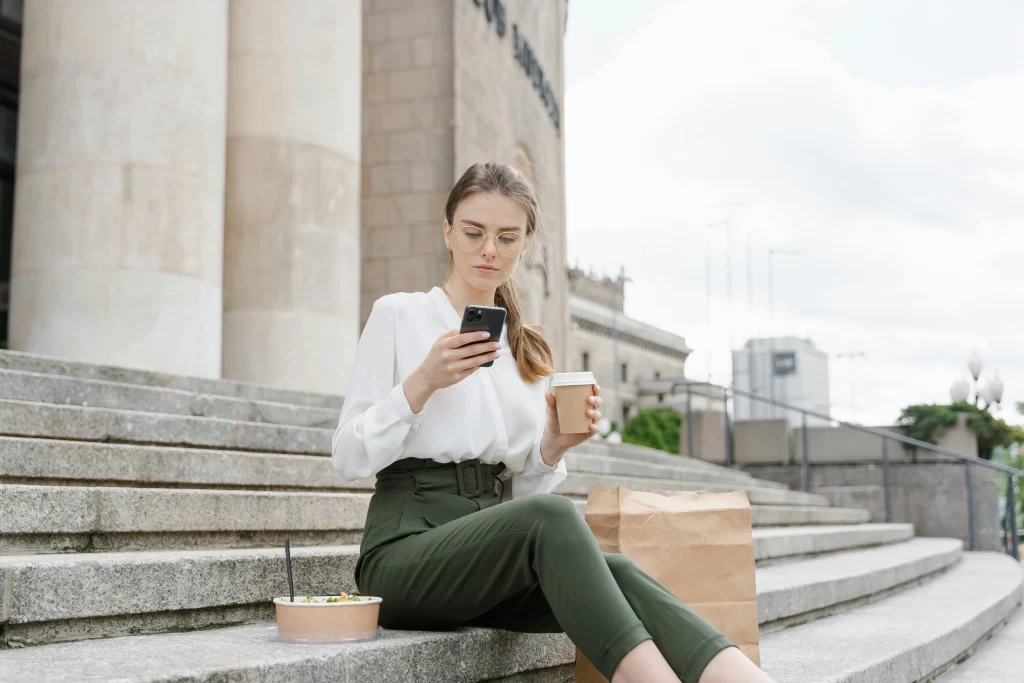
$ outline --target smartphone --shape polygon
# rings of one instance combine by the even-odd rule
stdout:
[[[491,334],[487,339],[476,342],[470,344],[493,342],[500,340],[507,313],[505,308],[474,305],[469,305],[465,309],[459,333],[479,332],[486,331]],[[492,360],[481,365],[481,367],[491,367],[494,361]]]

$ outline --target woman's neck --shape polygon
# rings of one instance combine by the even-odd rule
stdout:
[[[471,287],[454,274],[444,286],[443,290],[449,297],[457,313],[462,316],[467,305],[495,306],[495,289],[482,290]]]

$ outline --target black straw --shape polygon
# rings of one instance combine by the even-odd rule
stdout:
[[[290,602],[294,602],[294,590],[291,559],[290,552],[290,544],[288,539],[286,539],[285,544],[286,565],[290,596]]]

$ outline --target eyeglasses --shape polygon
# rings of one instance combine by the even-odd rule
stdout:
[[[482,250],[488,239],[493,236],[496,250],[503,256],[507,258],[518,257],[523,251],[526,245],[526,240],[522,233],[514,231],[505,231],[494,234],[489,234],[478,228],[466,226],[454,229],[454,242],[462,251],[472,253]]]

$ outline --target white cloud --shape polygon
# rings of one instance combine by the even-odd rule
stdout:
[[[971,79],[958,78],[943,86],[866,79],[849,59],[838,59],[809,2],[717,1],[664,5],[656,17],[623,40],[615,59],[567,92],[566,123],[569,258],[615,271],[622,262],[633,279],[627,304],[629,314],[685,335],[696,350],[690,372],[703,378],[710,355],[716,380],[727,380],[728,338],[736,345],[759,329],[767,331],[767,249],[798,248],[802,255],[775,258],[775,331],[810,335],[828,353],[861,349],[867,354],[857,375],[858,418],[869,422],[892,421],[903,404],[944,399],[973,347],[1000,368],[1009,400],[1024,400],[1024,316],[1014,312],[1024,300],[1024,102],[1024,69],[992,68]],[[726,325],[724,234],[714,234],[713,326],[705,326],[704,288],[707,221],[731,219],[734,286],[732,325]],[[744,239],[749,233],[754,246],[755,306],[747,311]],[[860,3],[831,3],[830,12],[865,12]],[[841,380],[833,393],[841,409],[849,391]],[[912,38],[905,54],[891,59],[914,59]]]

